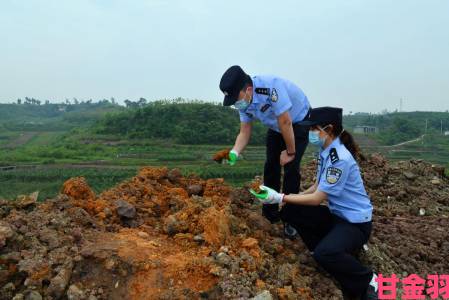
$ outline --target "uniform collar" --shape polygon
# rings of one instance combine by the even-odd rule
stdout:
[[[325,158],[326,157],[329,155],[330,149],[335,148],[337,148],[341,143],[340,139],[338,136],[328,147],[322,150],[321,151],[320,153],[321,157]]]
[[[253,85],[253,100],[251,104],[256,103],[262,102],[260,101],[262,100],[261,96],[265,96],[266,97],[265,95],[261,95],[257,93],[256,92],[256,88],[261,87],[265,87],[261,85],[263,85],[263,82],[256,76],[254,76],[252,77]]]
[[[262,103],[264,99],[263,97],[268,97],[264,95],[257,94],[255,90],[259,87],[264,87],[263,81],[258,78],[257,76],[253,76],[252,78],[253,84],[253,96],[252,101],[248,107],[244,110],[242,112],[244,113],[249,112],[252,110],[257,109],[257,104]]]

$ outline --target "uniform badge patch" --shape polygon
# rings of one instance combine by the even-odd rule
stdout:
[[[340,178],[342,174],[342,170],[338,168],[332,167],[328,167],[326,173],[326,179],[329,184],[333,184],[337,183]]]
[[[270,104],[266,104],[259,110],[264,113],[271,105]]]
[[[274,89],[273,87],[272,92],[270,97],[272,102],[276,102],[278,100],[278,96],[277,92],[275,88]]]

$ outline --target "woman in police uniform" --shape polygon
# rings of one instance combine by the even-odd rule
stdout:
[[[278,203],[284,205],[281,211],[282,219],[295,227],[316,261],[340,283],[345,294],[364,299],[376,299],[377,289],[376,276],[372,270],[362,265],[352,253],[362,248],[363,244],[368,241],[372,227],[371,217],[373,207],[364,187],[359,168],[355,159],[363,158],[351,135],[342,129],[342,108],[322,107],[312,110],[309,119],[300,123],[310,126],[309,137],[309,142],[320,147],[316,178],[316,182],[307,190],[299,194],[281,194],[265,186],[260,187],[262,192],[258,194],[251,192],[264,203]],[[319,205],[327,199],[328,205]]]

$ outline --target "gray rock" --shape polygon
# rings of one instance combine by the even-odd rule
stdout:
[[[273,299],[271,294],[268,290],[264,290],[264,291],[255,296],[256,297],[251,298],[251,300],[271,300]]]
[[[69,288],[67,292],[67,299],[70,300],[81,300],[86,298],[85,295],[84,291],[77,287],[76,285],[72,284]]]
[[[42,300],[42,296],[36,291],[26,291],[25,294],[24,300]]]
[[[6,240],[10,238],[14,235],[14,232],[8,224],[3,222],[0,222],[0,249],[4,247],[6,244]]]
[[[182,174],[179,169],[175,168],[175,169],[170,170],[167,175],[168,178],[170,182],[175,183],[179,182],[179,181],[182,176]]]
[[[406,172],[403,172],[403,174],[406,178],[410,180],[414,180],[417,176],[417,175],[411,172],[408,171],[404,171]]]
[[[219,265],[224,266],[229,266],[231,264],[232,260],[230,256],[223,252],[219,252],[216,257],[216,261]]]
[[[24,300],[24,295],[20,293],[16,294],[12,299],[13,300]]]
[[[187,191],[189,196],[194,195],[202,195],[204,191],[203,187],[202,185],[194,184],[193,185],[189,185],[187,188]]]
[[[70,260],[65,263],[63,267],[56,276],[52,279],[51,278],[50,284],[48,288],[48,293],[56,298],[58,298],[62,297],[70,280],[72,274],[73,266],[73,262]]]
[[[127,218],[130,219],[134,218],[136,215],[136,211],[135,207],[131,204],[123,200],[116,200],[115,203],[117,214],[121,217]]]

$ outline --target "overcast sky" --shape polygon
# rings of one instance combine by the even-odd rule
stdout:
[[[114,97],[118,100],[145,98],[149,100],[179,97],[212,101],[222,101],[222,95],[218,87],[221,74],[231,65],[239,63],[248,74],[272,74],[292,80],[303,89],[314,107],[327,105],[344,107],[345,112],[393,110],[399,108],[399,102],[402,97],[404,110],[449,110],[449,0],[379,0],[365,1],[343,0],[303,1],[267,1],[145,0],[1,0],[0,5],[0,102],[10,102],[26,96],[54,101],[76,98],[81,99],[98,99]]]

